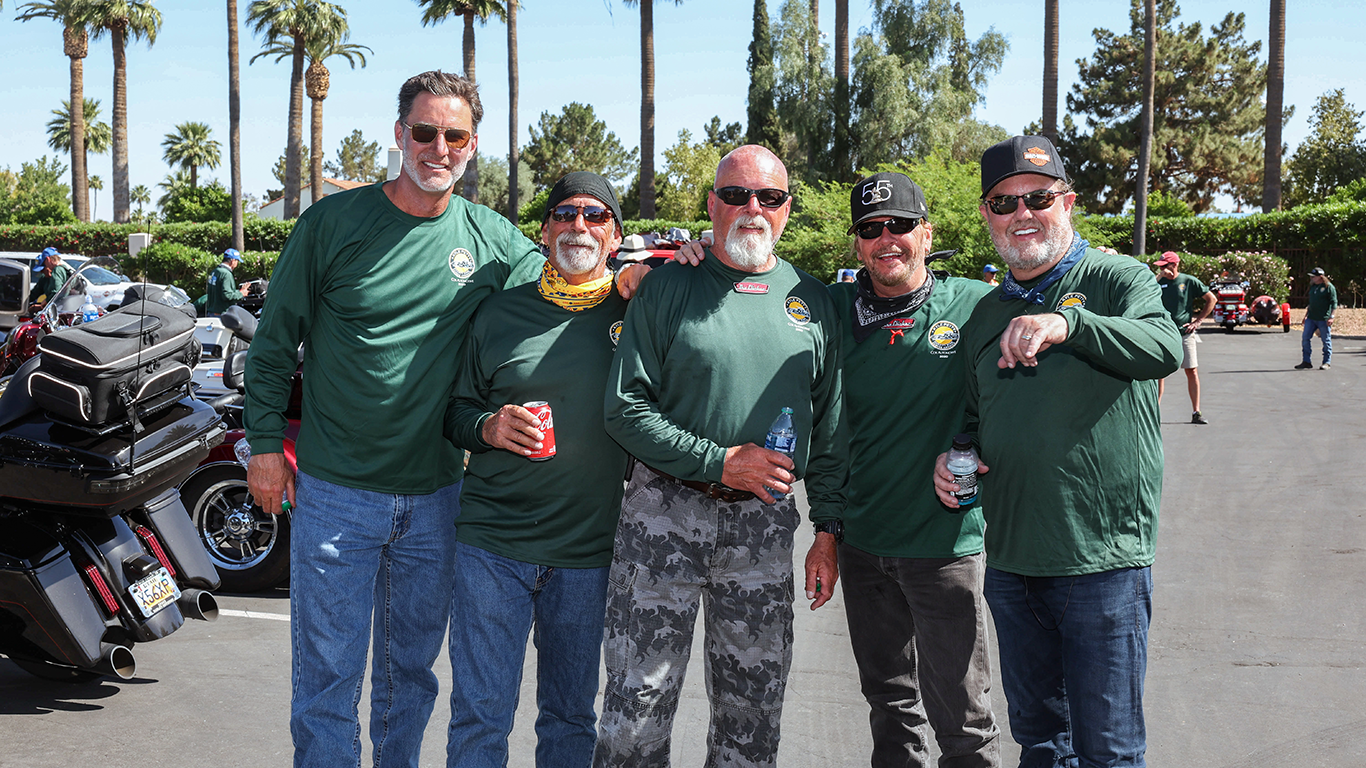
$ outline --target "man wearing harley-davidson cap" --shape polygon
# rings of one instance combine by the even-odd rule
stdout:
[[[978,304],[965,329],[962,354],[966,357],[968,432],[975,437],[981,458],[981,502],[985,510],[987,567],[984,590],[995,624],[1012,737],[1022,746],[1021,765],[1145,765],[1146,736],[1142,704],[1157,523],[1163,468],[1156,381],[1175,371],[1181,356],[1180,335],[1162,304],[1159,288],[1144,263],[1094,250],[1074,232],[1069,218],[1075,201],[1060,157],[1046,137],[1015,136],[988,149],[982,157],[982,215],[1009,274]],[[944,505],[955,508],[954,483],[941,454],[933,479]]]
[[[869,705],[874,768],[929,764],[925,725],[932,726],[944,767],[998,766],[999,735],[989,699],[991,677],[982,589],[984,567],[982,505],[955,515],[943,509],[930,483],[902,482],[931,472],[937,455],[965,425],[965,369],[959,347],[960,334],[979,299],[991,290],[984,283],[930,271],[925,264],[932,238],[922,189],[902,173],[882,172],[855,183],[851,195],[853,247],[862,265],[854,283],[829,286],[843,330],[845,410],[850,432],[849,497],[838,556],[849,634],[863,692]]]

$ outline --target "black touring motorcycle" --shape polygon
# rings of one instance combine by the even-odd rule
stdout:
[[[142,300],[100,317],[44,336],[38,343],[39,355],[25,362],[9,381],[0,400],[0,653],[31,673],[47,679],[81,681],[112,674],[128,680],[134,673],[133,645],[165,637],[180,627],[186,618],[213,620],[218,610],[210,590],[218,587],[218,577],[175,490],[223,438],[226,426],[211,407],[191,397],[189,382],[200,352],[191,315],[155,300]],[[53,300],[78,306],[85,297],[57,295]]]

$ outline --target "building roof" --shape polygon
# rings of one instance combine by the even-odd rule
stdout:
[[[330,184],[344,191],[368,185],[374,182],[346,180],[323,177],[324,184]],[[282,195],[268,201],[260,206],[263,208],[282,199]],[[311,189],[311,184],[303,184],[299,190]]]

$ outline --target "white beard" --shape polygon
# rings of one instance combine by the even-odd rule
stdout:
[[[1065,255],[1072,241],[1072,230],[1064,226],[1052,226],[1043,241],[1030,243],[1022,247],[1010,244],[1008,234],[998,235],[995,229],[991,230],[991,237],[1000,256],[1012,270],[1026,272],[1037,268]]]
[[[741,216],[734,221],[725,239],[725,252],[737,266],[744,269],[759,269],[766,265],[773,252],[774,240],[769,222],[761,216]],[[742,234],[738,232],[740,226],[760,225],[764,230],[762,234]]]
[[[605,245],[586,233],[562,232],[556,239],[552,260],[557,270],[564,276],[576,276],[586,274],[593,271],[602,263],[607,255]]]
[[[403,167],[406,174],[417,186],[427,192],[435,193],[449,191],[459,179],[463,178],[469,159],[469,155],[457,166],[448,173],[443,172],[424,178],[420,171],[426,168],[417,157],[417,152],[402,152]]]

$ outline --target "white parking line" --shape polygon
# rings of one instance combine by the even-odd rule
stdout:
[[[219,616],[227,616],[247,618],[275,620],[289,622],[291,617],[287,614],[284,614],[226,609],[219,609]]]

